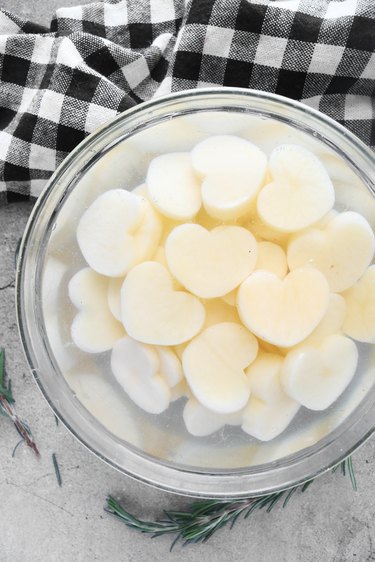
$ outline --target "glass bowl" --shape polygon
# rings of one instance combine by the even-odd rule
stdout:
[[[164,414],[155,416],[142,411],[129,400],[110,374],[108,354],[89,355],[79,351],[71,341],[70,330],[74,309],[67,296],[67,284],[72,275],[85,265],[75,239],[76,225],[83,211],[100,193],[113,188],[133,189],[143,181],[148,163],[155,154],[171,151],[188,150],[198,141],[216,133],[236,134],[253,141],[267,152],[280,143],[298,143],[315,152],[325,164],[335,187],[337,210],[358,210],[375,228],[375,161],[372,152],[350,132],[324,115],[297,102],[267,93],[236,88],[215,88],[182,92],[152,100],[126,111],[89,136],[67,157],[54,174],[36,204],[24,234],[17,266],[17,309],[19,328],[25,353],[36,382],[54,412],[80,442],[102,459],[125,474],[162,489],[185,495],[216,498],[237,498],[274,492],[302,483],[331,468],[351,453],[373,433],[375,422],[375,358],[373,346],[359,343],[360,361],[355,378],[340,398],[325,412],[312,412],[302,408],[286,431],[270,442],[259,442],[235,427],[228,426],[208,437],[191,437],[186,430],[181,417],[183,398],[173,403]]]

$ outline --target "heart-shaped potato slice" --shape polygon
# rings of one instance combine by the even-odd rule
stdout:
[[[282,387],[280,377],[280,373],[284,358],[278,354],[272,353],[266,353],[260,351],[256,359],[246,370],[246,374],[250,384],[250,389],[251,395],[250,400],[243,412],[242,429],[254,437],[262,441],[268,441],[274,438],[285,430],[296,414],[300,407],[299,403],[287,396]]]
[[[160,345],[177,345],[191,339],[202,329],[205,319],[205,309],[201,302],[194,296],[186,292],[174,290],[172,277],[164,266],[156,262],[143,262],[132,269],[128,274],[122,286],[121,293],[122,317],[123,323],[128,334],[135,339],[144,343]]]
[[[272,242],[262,241],[258,243],[258,257],[254,271],[262,270],[271,272],[283,279],[287,273],[288,269],[286,255],[283,249],[279,245]],[[222,297],[223,302],[235,308],[237,301],[237,288]]]
[[[171,395],[170,388],[165,379],[160,373],[160,362],[157,350],[150,346],[140,343],[129,337],[126,336],[115,343],[113,348],[111,358],[111,369],[116,379],[132,400],[141,408],[149,413],[156,414],[163,412],[169,405]]]
[[[100,274],[112,277],[119,277],[125,275],[135,264],[152,256],[156,249],[161,235],[161,221],[145,197],[120,189],[108,191],[98,197],[82,215],[77,228],[77,239],[80,250],[90,267]]]
[[[165,247],[165,252],[168,265],[173,276],[192,293],[202,298],[213,298],[222,296],[236,288],[254,269],[257,259],[257,244],[253,235],[243,227],[229,226],[222,226],[209,231],[197,224],[185,224],[175,228],[168,236]]]
[[[287,255],[290,270],[308,265],[315,267],[327,277],[331,292],[342,292],[351,287],[363,274],[373,258],[375,247],[374,233],[366,220],[356,212],[343,212],[335,216],[322,230],[312,229],[296,235],[289,241]]]
[[[242,430],[261,441],[269,441],[275,438],[286,429],[298,411],[300,407],[298,403],[287,396],[283,399],[277,402],[267,402],[253,395],[250,399],[248,404],[245,408],[243,413]]]
[[[284,361],[281,372],[281,378],[284,390],[290,397],[311,410],[323,410],[329,407],[342,393],[349,384],[355,373],[358,361],[358,351],[355,343],[350,339],[341,335],[331,335],[326,338],[321,345],[316,347],[308,346],[301,346],[289,352]]]
[[[97,198],[82,215],[77,228],[77,241],[83,256],[92,269],[104,275],[117,276],[124,274],[136,261],[136,250],[132,242],[132,236],[143,221],[144,209],[141,199],[137,196],[125,190],[115,189],[104,193]]]
[[[326,280],[322,273],[312,268],[307,267],[297,269],[290,273],[282,280],[274,274],[266,271],[257,271],[251,274],[240,286],[237,296],[237,305],[240,317],[245,325],[259,338],[277,346],[288,347],[295,345],[307,337],[317,326],[327,311],[329,299],[329,288]]]
[[[208,327],[187,345],[182,355],[182,361],[184,373],[191,390],[196,398],[205,408],[221,414],[229,414],[237,411],[244,407],[248,400],[250,393],[250,386],[243,370],[256,358],[258,350],[258,343],[256,339],[245,327],[238,323],[226,322]]]
[[[320,219],[333,207],[335,196],[333,186],[328,174],[323,165],[313,153],[300,146],[286,144],[278,147],[272,151],[269,162],[269,167],[273,181],[260,190],[257,202],[257,209],[261,218],[273,228],[286,232],[294,232],[312,225]]]

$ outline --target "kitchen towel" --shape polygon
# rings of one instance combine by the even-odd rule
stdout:
[[[185,89],[215,86],[237,86],[274,92],[300,101],[325,113],[359,136],[368,145],[375,146],[374,98],[375,76],[375,0],[155,0],[107,0],[81,6],[58,9],[49,29],[20,19],[7,11],[0,9],[0,199],[13,196],[37,197],[52,173],[65,156],[88,134],[118,113],[154,96]]]

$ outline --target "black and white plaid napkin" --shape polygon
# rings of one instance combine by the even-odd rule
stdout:
[[[375,0],[190,0],[187,4],[182,0],[106,0],[84,6],[58,9],[50,30],[23,20],[0,9],[0,194],[10,192],[33,197],[38,195],[49,177],[68,152],[88,134],[119,112],[154,96],[183,89],[221,85],[246,87],[274,92],[303,102],[322,111],[343,124],[370,146],[375,147]]]

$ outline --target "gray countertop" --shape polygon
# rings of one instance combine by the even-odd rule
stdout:
[[[19,439],[11,423],[4,418],[0,418],[0,562],[81,562],[104,561],[139,562],[153,560],[197,560],[203,557],[208,561],[315,562],[319,560],[326,562],[367,561],[375,560],[375,503],[373,495],[375,439],[370,440],[353,456],[359,488],[358,492],[353,492],[349,480],[336,473],[323,475],[303,494],[296,494],[286,508],[277,507],[269,514],[261,510],[245,521],[239,521],[234,528],[221,530],[207,544],[182,548],[178,544],[173,552],[169,553],[170,538],[164,537],[152,540],[129,529],[102,511],[108,492],[124,498],[129,509],[143,518],[150,519],[161,515],[162,509],[187,506],[189,500],[158,491],[123,476],[104,464],[79,444],[61,424],[57,426],[54,417],[34,383],[23,356],[16,325],[14,302],[14,252],[32,207],[32,203],[13,203],[0,209],[0,345],[6,347],[8,372],[11,376],[19,414],[29,423],[42,452],[39,460],[24,446],[19,447],[13,459],[11,452]],[[84,2],[55,0],[0,0],[0,6],[46,25],[57,5],[75,5]],[[52,464],[51,454],[56,452],[64,484],[59,489]]]

